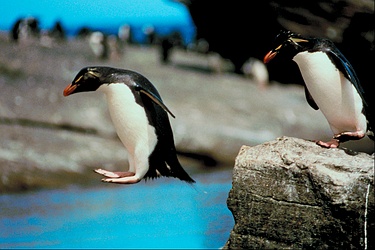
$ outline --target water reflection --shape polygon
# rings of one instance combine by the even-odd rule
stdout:
[[[208,174],[195,175],[197,183],[194,187],[173,179],[163,179],[156,181],[143,182],[131,186],[99,184],[100,188],[90,188],[72,187],[68,189],[33,192],[22,194],[8,194],[0,196],[0,247],[27,247],[92,248],[221,248],[228,238],[234,223],[231,214],[226,205],[226,201],[231,185],[231,171],[227,170]]]

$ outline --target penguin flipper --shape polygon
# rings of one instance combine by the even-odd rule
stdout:
[[[304,86],[305,94],[306,99],[308,103],[313,109],[318,110],[319,108],[311,95],[306,86]]]
[[[175,118],[175,116],[167,107],[158,96],[157,96],[151,92],[141,87],[142,86],[137,85],[136,88],[136,90],[150,98],[153,102],[161,107],[174,118]]]
[[[340,62],[336,65],[341,65],[345,76],[354,86],[360,95],[365,106],[368,106],[365,100],[364,95],[364,91],[356,74],[353,67],[352,66],[343,54],[338,50],[333,50],[331,49],[327,51],[327,52],[331,59],[337,62]]]

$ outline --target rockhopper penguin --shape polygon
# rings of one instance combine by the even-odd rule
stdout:
[[[278,54],[297,63],[305,83],[305,92],[307,101],[312,108],[316,109],[320,109],[326,118],[334,134],[333,139],[327,142],[317,141],[317,144],[329,148],[334,148],[339,146],[340,142],[344,142],[350,140],[355,140],[363,138],[367,132],[369,137],[374,141],[374,135],[373,130],[374,126],[373,115],[364,96],[364,92],[353,68],[349,62],[330,40],[319,38],[306,38],[294,33],[290,31],[281,31],[277,36],[275,40],[275,47],[265,55],[264,62],[267,63],[273,59]]]
[[[178,178],[189,183],[195,182],[184,170],[178,160],[174,143],[173,134],[168,117],[168,112],[173,118],[174,116],[164,104],[158,92],[149,80],[140,74],[129,70],[106,67],[85,67],[76,76],[71,84],[64,89],[63,95],[68,96],[75,93],[94,91],[98,90],[105,93],[107,99],[109,111],[118,136],[128,152],[129,162],[129,170],[126,172],[115,172],[99,169],[94,171],[106,177],[101,181],[125,184],[131,184],[139,182],[143,178],[156,178],[162,176]]]

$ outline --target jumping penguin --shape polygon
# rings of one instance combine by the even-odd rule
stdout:
[[[327,120],[334,135],[329,142],[317,141],[317,144],[323,147],[332,148],[338,147],[340,143],[350,140],[357,140],[362,138],[367,134],[374,141],[374,135],[373,130],[374,126],[373,115],[368,104],[364,97],[364,92],[353,68],[346,58],[337,48],[332,41],[321,38],[306,38],[294,33],[290,31],[281,31],[277,36],[275,40],[275,48],[268,52],[264,58],[264,63],[268,63],[278,54],[297,63],[305,83],[305,92],[307,101],[310,106],[316,110],[320,109]]]
[[[182,167],[177,157],[174,143],[173,134],[168,117],[168,112],[173,118],[174,116],[164,104],[158,92],[149,80],[140,74],[133,71],[108,67],[85,67],[77,74],[72,83],[67,86],[64,90],[63,95],[68,96],[75,93],[94,91],[98,90],[105,93],[111,118],[117,133],[121,141],[129,153],[129,172],[115,172],[99,169],[94,171],[106,177],[101,181],[124,184],[133,184],[138,182],[144,178],[149,178],[153,179],[161,176],[174,177],[189,183],[195,182],[185,171]]]

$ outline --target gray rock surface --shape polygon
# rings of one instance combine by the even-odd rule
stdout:
[[[235,225],[224,248],[229,249],[278,249],[282,248],[295,249],[371,249],[375,247],[374,235],[375,221],[374,180],[374,154],[357,153],[340,149],[325,149],[309,141],[288,137],[283,137],[253,147],[243,146],[236,159],[233,175],[233,185],[227,201],[228,207],[232,212],[235,220]]]

